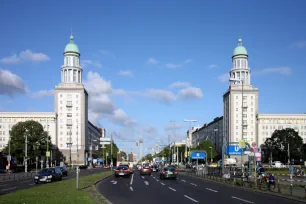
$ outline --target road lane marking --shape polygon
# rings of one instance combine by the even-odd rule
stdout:
[[[153,178],[155,179],[154,175]]]
[[[170,190],[175,191],[176,191],[176,190],[170,187],[168,187]]]
[[[247,203],[255,203],[247,200],[246,200],[236,197],[232,196],[233,199],[235,199],[246,202]]]
[[[130,184],[131,186],[133,182],[133,178],[134,174],[132,174],[131,181],[130,180]]]
[[[133,191],[133,189],[130,185],[130,190]]]
[[[164,185],[166,184],[162,183],[160,184]]]
[[[186,195],[183,196],[193,201],[194,202],[198,203],[198,201]]]
[[[208,188],[205,189],[213,192],[218,192],[218,191]]]
[[[18,187],[13,187],[11,188],[3,189],[0,191],[6,191],[16,189]]]
[[[109,182],[111,182],[112,183],[116,181],[113,180]]]
[[[197,185],[193,183],[189,183],[192,184],[190,185],[197,186]]]
[[[183,182],[187,182],[185,180],[181,180]]]
[[[156,179],[157,182],[160,182],[158,181],[160,180]]]
[[[142,179],[144,179],[144,176],[142,176]]]
[[[144,181],[145,184],[148,185],[149,185],[149,182],[148,181]]]
[[[117,184],[117,181],[114,181],[113,183],[114,185]]]
[[[33,184],[29,184],[30,186],[35,185],[35,183],[31,183]]]

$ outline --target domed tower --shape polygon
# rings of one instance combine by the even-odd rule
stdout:
[[[238,45],[234,50],[232,58],[232,67],[230,71],[230,83],[233,84],[239,84],[250,85],[250,70],[248,66],[248,56],[247,51],[243,45],[242,47],[242,39],[239,39],[238,41]]]
[[[224,133],[223,144],[225,146],[237,144],[241,139],[249,143],[256,142],[258,145],[258,140],[256,115],[258,114],[258,89],[252,87],[250,79],[250,74],[251,72],[248,63],[248,53],[246,49],[242,44],[242,40],[240,38],[238,41],[238,46],[234,50],[232,57],[232,67],[229,72],[230,78],[230,85],[228,89],[223,96],[223,105],[224,109],[223,118],[223,129]],[[241,157],[237,157],[237,160],[240,161]]]
[[[70,42],[66,45],[64,52],[64,65],[62,66],[61,73],[61,82],[64,83],[82,83],[82,69],[80,66],[80,53],[78,47],[74,42],[74,38],[71,34],[70,38]]]

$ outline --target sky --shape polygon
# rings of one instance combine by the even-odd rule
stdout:
[[[106,128],[108,136],[112,131],[116,142],[123,151],[140,152],[135,143],[142,134],[144,153],[151,153],[155,144],[168,145],[168,134],[171,140],[184,140],[189,125],[184,119],[198,120],[192,125],[203,125],[223,115],[223,95],[229,86],[228,75],[232,65],[231,58],[238,39],[242,37],[243,43],[248,52],[252,86],[259,88],[259,113],[306,113],[306,94],[305,90],[306,62],[306,1],[301,0],[291,1],[280,1],[276,0],[266,1],[203,1],[199,0],[189,1],[174,0],[134,1],[19,1],[0,1],[0,111],[54,111],[54,102],[53,89],[60,81],[60,70],[63,63],[63,51],[68,42],[71,31],[80,50],[84,84],[89,94],[89,120],[98,126]]]

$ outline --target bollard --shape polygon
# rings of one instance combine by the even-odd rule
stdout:
[[[293,186],[291,182],[290,189],[290,194],[292,197],[292,190]]]

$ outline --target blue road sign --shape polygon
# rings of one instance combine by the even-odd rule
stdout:
[[[205,159],[206,155],[205,152],[191,152],[191,158],[194,159]]]
[[[241,147],[240,149],[239,146],[231,145],[232,146],[227,146],[226,149],[226,154],[229,155],[241,155],[242,151]]]
[[[102,158],[97,158],[97,162],[103,162],[105,160]]]

